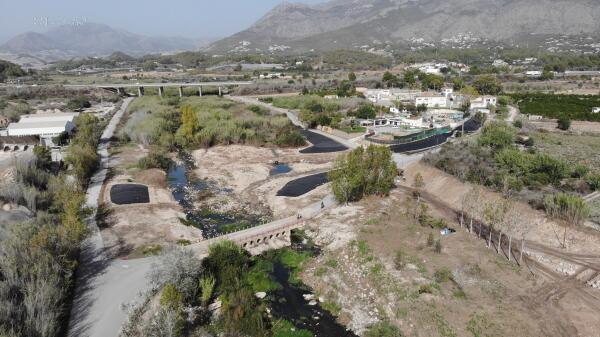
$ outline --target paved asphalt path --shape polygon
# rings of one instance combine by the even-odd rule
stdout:
[[[82,244],[82,250],[80,258],[80,267],[77,271],[76,285],[68,332],[68,337],[116,337],[123,323],[127,317],[127,310],[123,307],[140,299],[139,293],[148,288],[146,275],[150,268],[153,258],[147,258],[127,261],[112,258],[105,253],[105,247],[96,222],[95,213],[86,220],[90,235]],[[126,98],[121,107],[114,115],[102,134],[98,151],[101,159],[100,168],[91,179],[86,196],[86,206],[95,210],[98,206],[100,192],[107,174],[109,155],[108,150],[109,142],[127,107],[133,98]]]

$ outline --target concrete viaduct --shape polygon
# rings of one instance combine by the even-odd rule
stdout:
[[[114,92],[126,97],[126,93],[125,89],[132,88],[137,89],[138,92],[138,96],[144,96],[144,88],[157,88],[159,96],[163,97],[165,88],[170,87],[178,88],[179,96],[183,96],[183,88],[190,87],[197,88],[199,97],[203,95],[202,88],[205,87],[217,87],[219,96],[221,96],[223,87],[230,87],[250,85],[254,82],[245,81],[247,82],[239,81],[232,81],[228,82],[204,82],[182,83],[143,83],[127,84],[129,83],[121,84],[117,83],[113,84],[71,85],[64,85],[68,88],[88,88],[90,87],[102,89]]]

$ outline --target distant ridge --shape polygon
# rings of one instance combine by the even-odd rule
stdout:
[[[64,25],[58,26],[44,33],[27,32],[16,36],[0,46],[0,52],[13,54],[28,55],[48,61],[67,58],[93,56],[106,56],[118,51],[134,56],[139,56],[150,53],[163,53],[188,50],[196,50],[207,44],[209,40],[196,40],[178,37],[151,37],[116,29],[103,24],[91,23],[85,23],[78,25]]]
[[[276,7],[247,29],[210,45],[204,50],[214,53],[232,53],[281,52],[341,49],[355,48],[370,51],[390,51],[398,47],[412,47],[443,46],[468,48],[487,44],[496,45],[498,41],[511,46],[525,45],[549,47],[553,37],[563,37],[576,36],[597,41],[600,30],[600,4],[596,0],[377,0],[334,0],[314,6],[286,2]]]

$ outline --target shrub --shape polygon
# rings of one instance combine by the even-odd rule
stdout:
[[[275,144],[281,147],[298,147],[306,145],[306,141],[300,132],[294,130],[294,131],[283,133],[278,136],[275,141]]]
[[[519,119],[518,119],[513,122],[513,126],[520,129],[521,128],[523,127],[523,121]]]
[[[439,254],[440,253],[442,252],[442,244],[440,239],[437,239],[435,242],[434,251]]]
[[[591,189],[594,190],[599,190],[600,188],[600,174],[592,174],[594,175],[589,175],[587,178],[587,182]]]
[[[571,120],[567,118],[559,118],[557,122],[557,127],[562,130],[566,131],[570,129],[571,125]]]
[[[435,277],[436,282],[441,283],[449,281],[453,279],[453,277],[452,273],[448,268],[444,267],[443,268],[436,270],[434,274],[434,279]]]
[[[431,247],[434,245],[435,241],[435,239],[433,233],[429,233],[427,239],[427,244],[430,248]]]
[[[76,110],[74,111],[80,110],[91,107],[91,103],[90,102],[86,97],[80,96],[69,100],[66,107],[70,110]]]
[[[183,298],[181,294],[177,289],[175,285],[171,284],[167,284],[163,289],[160,301],[161,306],[173,310],[179,310],[183,303]]]
[[[478,143],[482,146],[489,146],[495,149],[499,149],[510,146],[514,143],[516,133],[514,128],[503,123],[498,122],[494,122],[487,125],[483,128],[482,133],[478,139]]]
[[[141,169],[145,169],[158,168],[166,171],[169,169],[172,163],[171,159],[167,157],[164,153],[160,152],[153,152],[148,153],[150,154],[145,157],[141,158],[138,162],[138,167]]]
[[[397,270],[401,270],[405,267],[406,263],[403,252],[400,250],[398,250],[395,255],[394,258],[394,265]]]

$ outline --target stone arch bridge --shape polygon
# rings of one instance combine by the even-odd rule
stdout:
[[[291,245],[291,231],[304,226],[307,220],[311,219],[325,210],[337,204],[333,195],[328,195],[322,200],[308,206],[303,209],[295,216],[289,217],[239,231],[223,235],[218,237],[197,242],[189,246],[195,253],[201,256],[208,254],[209,247],[213,244],[227,240],[232,241],[248,251],[253,255],[257,255],[269,249],[278,249]]]

